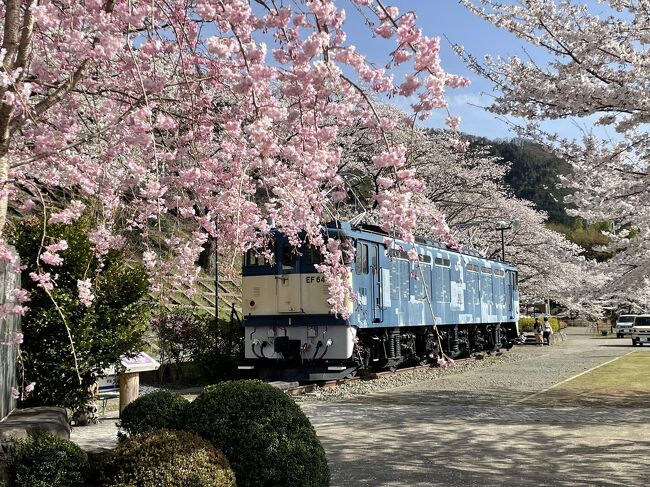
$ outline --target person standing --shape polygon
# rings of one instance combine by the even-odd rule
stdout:
[[[538,318],[535,318],[534,328],[535,336],[535,341],[538,346],[542,346],[543,344],[543,333],[542,335],[543,329],[542,324],[540,323]]]
[[[553,333],[553,332],[552,328],[548,319],[545,315],[544,319],[543,330],[543,341],[546,345],[550,345],[550,337]]]

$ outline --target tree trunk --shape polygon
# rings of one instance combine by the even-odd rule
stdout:
[[[200,254],[198,258],[198,264],[207,274],[211,275],[215,275],[217,267],[217,254],[216,250],[217,242],[215,238],[208,236],[208,240],[203,244],[203,249]]]

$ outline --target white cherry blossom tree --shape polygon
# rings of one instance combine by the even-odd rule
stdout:
[[[615,245],[620,254],[606,265],[610,280],[608,284],[592,288],[592,297],[614,305],[623,297],[638,304],[643,303],[648,293],[647,284],[650,271],[650,190],[648,168],[650,145],[648,126],[650,119],[650,71],[648,61],[650,14],[646,0],[603,0],[587,3],[577,0],[520,0],[516,2],[501,2],[489,0],[461,0],[471,11],[497,26],[510,32],[530,46],[520,55],[505,59],[488,55],[483,59],[458,47],[472,69],[494,83],[495,99],[489,109],[495,113],[517,117],[513,123],[520,133],[546,143],[573,164],[574,172],[564,183],[575,189],[571,201],[577,205],[579,214],[593,221],[608,220],[613,223]],[[581,140],[571,140],[553,132],[543,121],[564,119],[571,116],[594,128],[585,133]]]

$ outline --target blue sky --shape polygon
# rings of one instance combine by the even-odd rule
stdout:
[[[428,36],[439,36],[441,40],[442,65],[448,72],[465,76],[471,79],[472,83],[470,87],[448,91],[449,110],[452,115],[461,116],[461,131],[490,138],[510,138],[516,136],[508,127],[506,123],[480,107],[488,105],[493,91],[490,83],[470,72],[452,50],[449,42],[462,44],[469,53],[481,59],[486,54],[505,57],[516,54],[522,55],[524,43],[513,35],[503,30],[498,29],[491,24],[472,14],[455,0],[391,0],[388,4],[397,6],[401,12],[414,10],[418,16],[418,24]],[[385,65],[387,61],[386,53],[394,46],[393,41],[387,41],[377,38],[372,39],[368,34],[368,27],[362,24],[359,15],[355,12],[349,11],[347,23],[348,40],[358,47],[358,51],[364,53],[379,66]],[[578,126],[585,127],[585,122],[567,119],[553,122],[549,128],[559,131],[565,136],[580,137],[581,133]],[[442,111],[431,116],[423,125],[433,127],[443,127],[446,113]],[[544,60],[543,54],[528,45],[526,51],[535,53],[536,61]],[[400,100],[403,107],[408,108],[408,101]],[[347,11],[352,7],[345,6]]]

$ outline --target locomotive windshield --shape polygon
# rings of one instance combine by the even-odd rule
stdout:
[[[282,247],[280,260],[281,264],[283,270],[291,269],[294,267],[295,253],[294,247],[288,243],[284,243]]]
[[[262,253],[252,249],[248,250],[245,256],[245,266],[251,266],[256,267],[269,266],[269,264]]]
[[[324,260],[322,255],[318,249],[313,247],[309,247],[302,251],[303,259],[307,262],[315,265],[322,264]]]

